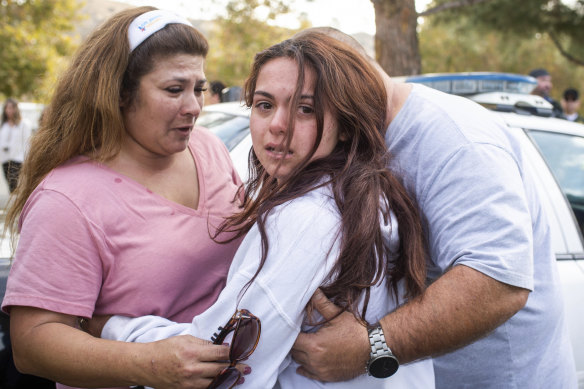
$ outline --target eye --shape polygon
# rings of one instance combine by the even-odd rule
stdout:
[[[167,89],[165,90],[172,94],[177,94],[182,92],[183,90],[183,88],[178,86],[175,86],[171,87],[165,88]]]
[[[207,91],[207,88],[202,86],[197,86],[199,87],[195,87],[194,92],[195,90],[195,93],[199,94],[204,92]]]
[[[272,106],[270,103],[263,101],[256,103],[253,107],[263,111],[268,110],[272,108]]]
[[[314,110],[312,106],[301,105],[299,108],[300,113],[307,115],[310,115],[314,113]]]

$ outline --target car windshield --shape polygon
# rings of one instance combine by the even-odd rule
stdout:
[[[529,131],[531,138],[535,141],[546,161],[556,178],[562,190],[568,199],[576,217],[581,230],[584,231],[584,137],[575,135],[557,133],[540,131]]]
[[[230,152],[249,132],[249,118],[221,112],[203,111],[197,120],[196,124],[200,126],[205,127],[211,131],[223,141]]]

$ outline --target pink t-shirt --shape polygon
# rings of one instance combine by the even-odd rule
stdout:
[[[55,169],[43,180],[28,199],[21,216],[21,234],[2,307],[6,311],[13,305],[30,306],[75,316],[90,317],[94,314],[116,314],[128,316],[158,315],[180,322],[189,322],[213,303],[224,286],[229,266],[240,241],[224,244],[215,243],[209,236],[226,216],[236,212],[239,201],[234,202],[240,181],[226,149],[219,139],[206,130],[197,128],[192,135],[189,147],[197,166],[200,196],[197,210],[170,201],[150,191],[141,184],[102,165],[79,158]]]

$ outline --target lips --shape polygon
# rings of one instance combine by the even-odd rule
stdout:
[[[290,150],[286,151],[285,147],[281,146],[283,145],[278,145],[268,144],[265,148],[265,149],[270,157],[277,159],[288,158],[292,156],[294,152]]]
[[[193,129],[193,125],[187,125],[183,126],[175,127],[174,129],[179,131],[182,132],[189,132]]]

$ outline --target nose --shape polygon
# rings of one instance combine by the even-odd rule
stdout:
[[[187,93],[184,99],[182,106],[182,115],[189,115],[194,117],[198,117],[202,109],[203,104],[202,97],[197,96],[195,93]]]
[[[285,134],[287,130],[288,124],[288,110],[281,108],[275,110],[270,122],[270,127],[269,129],[272,134],[277,135]]]

